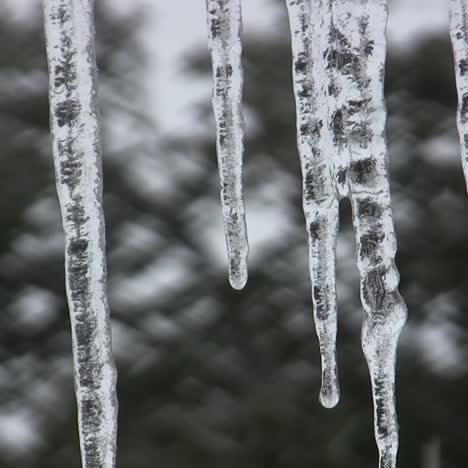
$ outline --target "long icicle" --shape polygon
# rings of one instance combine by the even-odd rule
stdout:
[[[242,289],[247,281],[247,268],[248,244],[242,188],[242,170],[244,146],[244,125],[241,109],[243,74],[241,60],[241,9],[240,0],[206,0],[208,23],[209,46],[211,53],[214,80],[213,105],[217,129],[217,149],[224,228],[227,246],[229,266],[229,280],[233,288]]]
[[[101,156],[97,102],[97,77],[94,47],[93,0],[43,0],[49,74],[50,115],[57,189],[60,203],[65,234],[65,253],[66,285],[71,321],[75,381],[78,409],[79,431],[83,468],[113,468],[115,464],[117,423],[116,374],[111,348],[111,334],[106,289],[105,235],[102,202],[102,179]]]
[[[463,168],[465,177],[466,186],[468,191],[468,0],[449,0],[450,14],[450,33],[454,52],[455,66],[455,71],[458,94],[458,108],[457,121],[460,138]]]
[[[406,306],[398,291],[399,276],[395,264],[396,245],[389,191],[385,129],[386,116],[383,93],[383,84],[386,46],[385,33],[387,18],[387,8],[385,0],[287,0],[292,35],[293,71],[297,111],[298,144],[304,179],[304,204],[309,234],[310,266],[314,298],[314,313],[322,354],[322,385],[321,402],[332,407],[338,400],[335,357],[336,325],[335,273],[335,254],[338,198],[348,195],[351,199],[358,249],[358,265],[361,277],[361,296],[365,313],[362,335],[363,347],[370,371],[375,411],[375,433],[380,455],[379,468],[395,468],[398,447],[398,429],[394,399],[396,347],[399,335],[406,319]],[[332,404],[327,404],[327,372],[332,367],[334,371],[333,378],[328,377],[334,388]]]
[[[395,263],[396,246],[389,187],[385,130],[386,114],[383,89],[386,48],[387,0],[343,0],[334,4],[333,17],[337,47],[337,73],[341,75],[347,87],[346,96],[342,110],[343,126],[349,149],[350,162],[347,176],[353,213],[353,222],[357,240],[357,262],[361,278],[361,298],[365,314],[362,332],[362,346],[369,368],[374,399],[375,434],[380,456],[379,468],[395,468],[398,448],[398,426],[395,405],[395,366],[398,337],[405,322],[407,313],[406,306],[398,290],[399,276]]]
[[[297,114],[297,138],[303,178],[303,206],[306,220],[315,325],[321,353],[322,381],[320,399],[323,406],[330,408],[339,402],[339,389],[337,373],[336,352],[337,316],[335,275],[336,265],[336,243],[338,227],[338,205],[339,201],[334,179],[334,163],[338,149],[333,144],[329,124],[329,88],[331,84],[327,63],[328,35],[331,25],[331,4],[329,0],[287,0],[292,42],[293,64],[293,75]]]

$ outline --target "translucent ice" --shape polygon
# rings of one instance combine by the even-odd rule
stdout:
[[[117,403],[115,390],[116,374],[111,351],[111,335],[106,290],[106,273],[104,220],[102,206],[102,184],[101,155],[97,109],[97,76],[94,47],[93,0],[43,0],[49,74],[50,116],[57,189],[62,213],[66,248],[65,253],[66,285],[71,321],[76,392],[78,407],[79,430],[83,468],[113,468],[115,463],[117,419]]]
[[[338,403],[339,397],[336,362],[336,344],[337,322],[335,275],[336,253],[336,239],[338,228],[338,199],[333,171],[333,164],[336,160],[337,148],[332,141],[332,136],[329,126],[329,94],[330,74],[328,69],[327,54],[329,46],[329,33],[331,26],[331,6],[316,0],[287,0],[292,39],[294,89],[297,109],[297,139],[303,177],[303,206],[306,219],[309,250],[310,277],[312,281],[315,321],[322,359],[322,387],[320,397],[322,404],[327,407],[333,407]]]
[[[241,11],[240,0],[206,0],[208,23],[208,34],[213,70],[214,87],[213,94],[213,105],[217,129],[217,150],[224,226],[228,255],[230,284],[236,289],[242,289],[247,281],[247,268],[248,246],[242,188],[242,170],[244,146],[244,126],[241,109],[243,74],[241,60]]]

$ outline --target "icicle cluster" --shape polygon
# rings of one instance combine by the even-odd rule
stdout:
[[[66,284],[72,327],[75,385],[78,407],[79,429],[83,468],[113,468],[115,463],[117,419],[117,405],[115,389],[116,373],[112,357],[109,313],[106,295],[106,271],[104,221],[102,205],[102,181],[101,156],[96,98],[97,84],[94,45],[93,0],[43,0],[48,62],[50,81],[50,115],[57,189],[61,206],[66,248],[65,252]]]
[[[457,120],[462,151],[462,161],[467,189],[468,189],[468,4],[467,0],[449,0],[450,10],[450,33],[454,52],[456,81],[457,85],[459,102]]]
[[[298,145],[303,175],[303,202],[307,227],[315,319],[322,357],[322,386],[320,398],[324,406],[331,407],[337,404],[339,397],[335,350],[337,323],[335,279],[336,244],[339,199],[348,195],[352,205],[354,228],[358,244],[357,261],[361,279],[361,297],[365,314],[362,332],[362,345],[371,376],[375,415],[375,433],[380,455],[379,468],[395,468],[398,443],[398,428],[394,400],[395,360],[398,337],[406,318],[406,306],[398,291],[399,276],[394,261],[396,246],[389,190],[385,133],[386,116],[383,93],[387,9],[385,0],[287,0],[292,37],[294,86],[297,110]]]
[[[217,149],[224,228],[227,246],[229,266],[229,279],[233,288],[242,289],[247,281],[247,268],[248,246],[242,188],[242,169],[244,146],[244,124],[241,110],[243,74],[241,60],[241,9],[240,0],[206,0],[208,23],[208,35],[212,61],[214,85],[213,96],[213,105],[217,129]]]
[[[303,177],[303,206],[306,220],[315,322],[321,352],[322,378],[320,401],[326,407],[334,407],[339,400],[336,354],[337,318],[336,281],[336,247],[339,224],[338,211],[340,198],[349,197],[352,207],[363,308],[362,346],[369,367],[374,401],[375,434],[380,456],[379,468],[395,468],[398,445],[398,427],[394,399],[396,350],[399,335],[406,319],[406,306],[398,291],[399,275],[395,265],[396,244],[389,190],[385,128],[386,115],[383,91],[386,46],[385,33],[387,18],[387,0],[286,0],[292,36],[294,90],[297,110],[297,139]],[[106,296],[106,272],[100,141],[96,101],[97,85],[94,45],[93,14],[94,0],[43,0],[50,81],[51,124],[56,177],[66,239],[66,283],[72,326],[75,376],[83,466],[111,468],[115,465],[117,404],[115,390],[116,373],[111,352],[109,313]],[[248,247],[242,190],[242,173],[244,129],[242,114],[241,17],[240,0],[206,0],[209,44],[212,58],[214,83],[213,104],[217,130],[217,147],[223,215],[229,262],[229,278],[233,288],[240,289],[246,284]],[[458,123],[468,187],[468,20],[466,0],[450,0],[451,35],[455,54],[459,104]]]

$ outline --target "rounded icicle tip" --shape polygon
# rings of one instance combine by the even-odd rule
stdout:
[[[333,355],[333,365],[329,367],[325,367],[322,372],[322,378],[321,389],[319,399],[320,403],[326,408],[331,408],[335,407],[338,403],[340,398],[340,392],[336,365],[335,358]]]
[[[245,258],[241,258],[236,262],[232,262],[229,271],[229,282],[232,288],[236,290],[242,290],[245,286],[248,280],[247,259]]]
[[[340,398],[340,395],[338,389],[328,389],[326,390],[322,389],[319,396],[319,400],[323,407],[327,408],[328,409],[334,408],[338,403]]]

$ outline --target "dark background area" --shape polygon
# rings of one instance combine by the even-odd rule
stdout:
[[[197,116],[206,126],[206,134],[164,137],[145,115],[146,102],[140,83],[145,71],[145,51],[135,36],[145,12],[119,17],[97,4],[97,43],[103,124],[105,209],[107,227],[109,290],[118,372],[119,417],[118,468],[306,468],[376,467],[377,462],[369,378],[360,346],[361,310],[349,206],[343,202],[338,267],[339,323],[338,350],[342,399],[338,407],[330,411],[319,406],[319,357],[313,322],[305,233],[301,202],[300,170],[295,141],[295,112],[291,78],[291,59],[286,16],[280,18],[274,37],[245,37],[245,105],[255,128],[247,133],[245,169],[246,201],[251,218],[274,207],[280,215],[266,228],[279,233],[266,249],[251,255],[249,284],[239,293],[228,286],[226,269],[212,254],[210,225],[221,216],[214,140],[215,136],[210,102],[200,102]],[[424,37],[410,47],[389,50],[386,85],[392,193],[399,246],[398,264],[401,272],[401,290],[409,309],[409,319],[400,341],[397,371],[397,399],[400,423],[400,468],[463,468],[468,466],[467,402],[468,272],[468,207],[461,166],[455,120],[456,94],[448,31],[445,35]],[[40,10],[24,22],[0,13],[0,346],[0,468],[74,468],[80,465],[72,371],[68,309],[65,301],[61,221],[55,189],[48,120],[46,60]],[[188,56],[183,72],[197,78],[211,76],[206,48]]]

